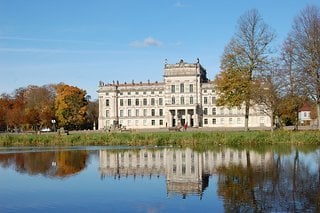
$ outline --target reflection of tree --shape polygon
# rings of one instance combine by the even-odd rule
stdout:
[[[274,162],[265,168],[252,166],[250,160],[250,155],[247,151],[247,166],[237,166],[235,165],[219,167],[217,171],[219,175],[218,184],[218,194],[223,197],[225,210],[227,212],[246,212],[259,211],[293,212],[320,211],[320,168],[312,169],[310,165],[300,158],[300,153],[297,149],[292,156],[284,157],[278,154],[274,156]]]
[[[41,174],[45,176],[58,177],[64,177],[75,174],[79,172],[85,168],[88,155],[87,151],[83,150],[81,151],[70,151],[48,152],[31,152],[0,155],[0,165],[4,167],[14,166],[17,171],[23,173],[27,173],[33,175]]]
[[[246,153],[246,166],[238,165],[223,166],[217,169],[219,174],[218,191],[219,195],[223,197],[225,201],[224,206],[226,212],[246,212],[254,209],[255,211],[260,209],[259,204],[256,199],[255,188],[260,185],[264,175],[262,172],[257,172],[258,168],[252,167],[251,164],[250,152],[248,150]]]
[[[58,169],[56,175],[60,177],[62,177],[70,175],[77,173],[83,169],[84,169],[86,165],[87,153],[86,151],[66,151],[64,152],[59,152],[57,157],[57,161]]]

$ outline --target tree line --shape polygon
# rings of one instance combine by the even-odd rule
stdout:
[[[218,95],[217,104],[232,107],[236,106],[245,108],[245,130],[248,130],[249,111],[251,106],[256,104],[264,106],[265,113],[270,116],[272,123],[277,125],[292,124],[297,128],[299,123],[298,113],[302,106],[307,102],[314,106],[311,116],[318,119],[318,125],[320,116],[320,11],[318,6],[307,6],[293,19],[292,28],[279,50],[271,46],[276,36],[275,32],[264,21],[258,11],[254,9],[247,12],[239,18],[235,34],[225,47],[221,61],[221,72],[216,76],[215,80],[216,90]]]
[[[40,86],[30,85],[26,87],[17,88],[12,94],[7,94],[5,93],[0,95],[0,131],[10,131],[14,132],[25,131],[38,131],[44,128],[48,128],[52,129],[62,127],[69,130],[88,129],[92,129],[95,124],[97,124],[98,112],[98,101],[91,101],[90,96],[86,95],[86,91],[74,86],[73,86],[62,83]]]

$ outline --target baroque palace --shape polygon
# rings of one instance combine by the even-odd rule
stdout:
[[[124,126],[129,129],[158,128],[180,127],[186,124],[189,127],[204,127],[235,128],[244,127],[245,118],[244,115],[244,107],[235,107],[231,108],[223,106],[216,106],[216,100],[217,96],[215,92],[214,83],[208,79],[206,70],[197,59],[196,63],[186,63],[181,59],[179,63],[173,64],[164,64],[164,78],[163,82],[141,82],[121,83],[117,82],[107,83],[100,81],[98,90],[99,102],[99,129],[105,129],[114,126]],[[254,128],[267,127],[271,126],[270,118],[264,113],[265,109],[264,106],[258,105],[250,107],[249,123],[249,127]]]

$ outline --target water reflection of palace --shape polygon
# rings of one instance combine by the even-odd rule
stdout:
[[[178,194],[184,197],[187,195],[198,195],[201,197],[203,192],[209,183],[209,176],[216,173],[217,168],[223,166],[236,165],[246,167],[248,166],[265,168],[272,163],[273,159],[272,153],[261,154],[252,151],[225,149],[218,152],[206,151],[208,152],[199,153],[188,148],[183,150],[168,149],[154,150],[131,150],[127,151],[101,150],[99,151],[100,163],[100,169],[101,177],[111,176],[117,178],[132,176],[148,176],[150,177],[162,175],[166,177],[167,191],[169,196]]]

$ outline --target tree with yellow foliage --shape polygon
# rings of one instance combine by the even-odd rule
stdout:
[[[251,10],[240,17],[238,24],[237,31],[231,40],[226,46],[222,57],[221,64],[222,73],[216,77],[216,91],[218,95],[218,104],[227,105],[231,107],[236,106],[241,107],[243,103],[245,106],[245,130],[248,131],[249,111],[250,105],[252,102],[253,91],[257,86],[257,80],[266,69],[269,61],[268,58],[268,54],[270,51],[270,44],[275,36],[271,29],[264,22],[257,10]]]
[[[84,122],[87,109],[86,91],[73,86],[65,85],[67,84],[60,84],[56,85],[56,94],[55,107],[56,111],[55,113],[57,121],[59,126],[68,129],[79,129]]]

